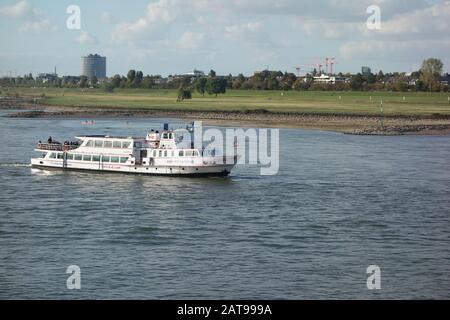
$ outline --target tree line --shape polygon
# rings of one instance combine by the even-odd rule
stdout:
[[[262,90],[337,91],[430,91],[434,92],[443,91],[448,91],[448,85],[439,82],[443,71],[443,62],[438,59],[432,58],[423,61],[421,69],[409,75],[402,73],[384,73],[380,71],[376,74],[340,74],[334,75],[342,80],[332,84],[318,83],[313,79],[320,74],[315,70],[303,77],[299,77],[293,73],[287,72],[263,70],[249,77],[240,74],[236,76],[231,75],[225,76],[218,76],[214,70],[210,71],[208,75],[200,76],[185,75],[181,76],[171,76],[164,78],[159,75],[144,75],[142,71],[129,70],[126,76],[117,74],[112,77],[102,81],[94,77],[90,79],[84,76],[78,77],[62,77],[41,85],[31,74],[22,77],[0,79],[0,86],[40,86],[44,85],[48,86],[77,88],[99,87],[110,93],[117,88],[174,89],[178,90],[178,101],[190,99],[195,91],[203,96],[207,94],[215,96],[226,93],[227,89],[244,90]]]

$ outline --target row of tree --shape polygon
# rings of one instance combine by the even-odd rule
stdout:
[[[192,92],[196,91],[203,95],[207,94],[216,95],[225,93],[227,89],[258,90],[303,90],[364,91],[380,91],[384,90],[391,91],[405,91],[409,90],[420,91],[448,91],[448,85],[443,84],[439,81],[443,70],[443,64],[441,60],[432,58],[424,61],[420,70],[408,76],[404,73],[383,73],[363,75],[359,73],[355,75],[341,73],[337,75],[341,80],[332,85],[314,82],[314,73],[308,74],[304,77],[298,77],[293,73],[266,70],[256,73],[252,76],[246,77],[242,74],[235,76],[218,76],[214,70],[210,71],[208,75],[199,77],[191,76],[170,76],[165,79],[158,75],[144,75],[142,71],[130,70],[125,77],[117,74],[105,81],[100,82],[96,77],[89,79],[85,76],[77,77],[65,77],[41,83],[30,74],[23,77],[13,78],[0,78],[0,86],[36,86],[40,85],[62,87],[103,87],[105,91],[111,92],[117,88],[173,89],[178,89],[180,100],[188,99],[192,96]]]

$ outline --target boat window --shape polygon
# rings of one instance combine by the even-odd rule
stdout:
[[[169,133],[169,139],[173,139],[173,133]]]
[[[74,159],[74,155],[72,154],[67,154],[66,159],[69,160],[73,160]]]
[[[104,144],[104,148],[112,148],[112,141],[105,141]]]
[[[192,157],[192,151],[191,150],[187,150],[185,154],[185,156],[190,157]]]
[[[103,141],[99,140],[96,140],[95,143],[95,147],[101,148],[102,146],[103,148]]]
[[[105,162],[110,162],[110,156],[103,156],[102,161]]]
[[[113,144],[113,148],[121,148],[121,142],[119,141],[114,141]]]
[[[119,163],[119,157],[111,157],[111,162],[114,163]]]
[[[153,157],[156,157],[157,156],[157,152],[155,149],[153,152]]]
[[[57,156],[58,159],[63,159],[63,154],[62,153],[58,153]]]
[[[199,152],[196,150],[194,151],[193,152],[193,156],[198,157],[199,156]]]
[[[174,157],[174,151],[171,151],[171,157]]]
[[[74,160],[79,161],[83,160],[82,159],[82,155],[79,154],[75,154],[77,155],[74,155]]]
[[[100,160],[100,156],[99,155],[95,155],[92,157],[92,161],[97,162],[101,161]]]
[[[92,147],[93,146],[93,142],[94,141],[91,140],[87,141],[86,146],[87,147]]]
[[[167,133],[163,133],[163,139],[168,139],[168,134]]]
[[[122,144],[122,148],[126,149],[129,148],[131,143],[129,142],[123,142]]]
[[[56,153],[52,153],[50,156],[50,158],[55,159],[56,159]]]
[[[92,156],[90,155],[83,155],[83,161],[92,161]]]
[[[184,156],[184,152],[183,151],[179,151],[179,156],[182,157]]]
[[[121,157],[120,159],[120,163],[126,163],[128,159],[127,157]]]
[[[168,155],[167,151],[168,150],[164,151],[164,157],[167,157]]]
[[[162,151],[160,149],[159,153],[159,157],[162,157]]]

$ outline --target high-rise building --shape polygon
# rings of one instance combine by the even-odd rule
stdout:
[[[372,71],[371,73],[371,68],[366,66],[363,66],[362,69],[362,75],[367,76],[371,75]]]
[[[81,58],[82,66],[81,75],[85,76],[90,79],[94,77],[95,76],[99,79],[106,78],[106,57],[103,57],[97,54],[90,54],[87,56],[85,56]]]

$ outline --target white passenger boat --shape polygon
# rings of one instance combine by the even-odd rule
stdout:
[[[30,159],[32,167],[44,169],[56,168],[71,170],[82,170],[115,172],[160,175],[203,176],[228,176],[238,160],[236,156],[229,157],[216,154],[215,150],[200,150],[194,148],[193,139],[185,139],[188,132],[193,138],[194,127],[170,131],[165,123],[164,130],[160,132],[152,130],[145,138],[131,137],[119,137],[103,135],[77,136],[77,142],[69,142],[61,143],[50,140],[49,143],[39,143],[35,151],[40,152],[42,156]]]

